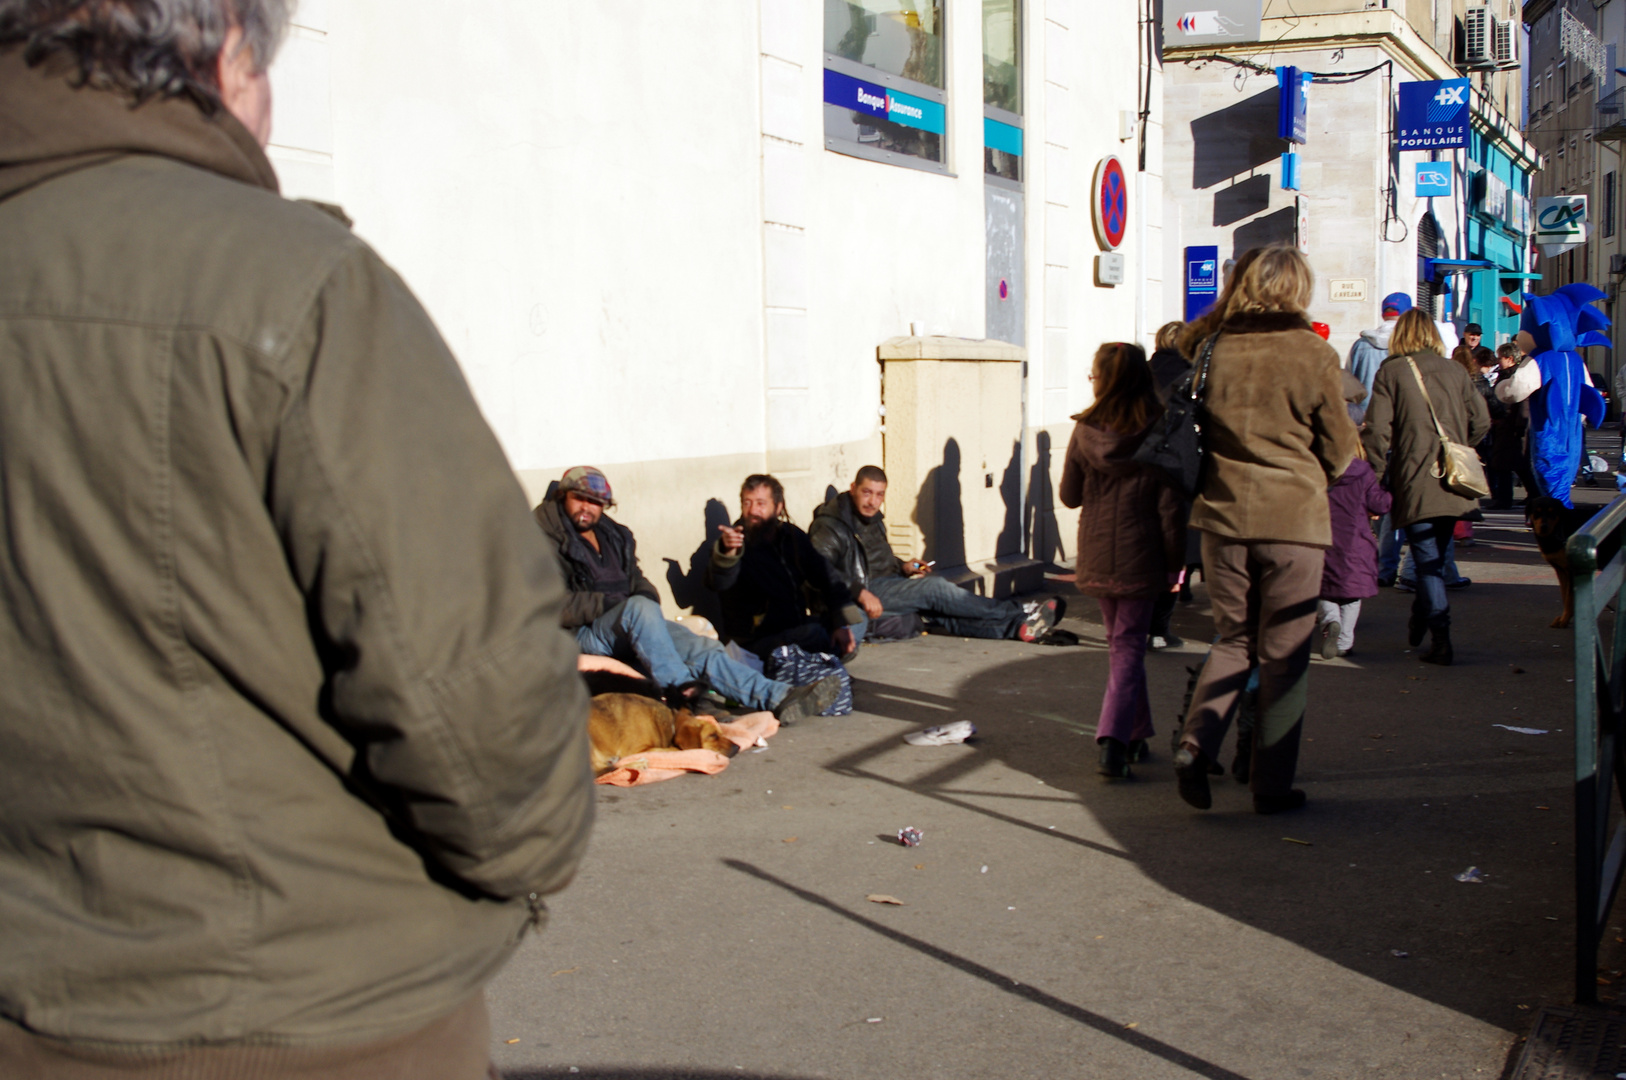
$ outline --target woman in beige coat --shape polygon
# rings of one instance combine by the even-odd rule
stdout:
[[[1396,528],[1406,531],[1416,569],[1417,586],[1408,628],[1409,644],[1416,649],[1427,634],[1432,636],[1430,650],[1419,658],[1424,662],[1449,666],[1454,656],[1449,634],[1450,610],[1442,572],[1444,553],[1456,520],[1476,507],[1474,500],[1452,493],[1438,475],[1441,447],[1433,415],[1451,440],[1472,446],[1491,429],[1488,408],[1463,367],[1443,356],[1443,342],[1427,313],[1415,308],[1399,317],[1390,340],[1390,355],[1379,368],[1368,407],[1363,441],[1374,468],[1383,471],[1393,496],[1392,518]]]
[[[1204,391],[1205,474],[1188,524],[1202,533],[1203,560],[1218,636],[1195,689],[1175,760],[1181,798],[1201,810],[1211,805],[1208,775],[1255,660],[1259,668],[1258,718],[1250,771],[1255,811],[1269,814],[1303,806],[1304,792],[1292,788],[1307,693],[1307,676],[1324,552],[1332,540],[1326,488],[1353,458],[1358,434],[1345,408],[1338,354],[1312,330],[1303,310],[1312,296],[1313,275],[1303,256],[1293,249],[1266,249],[1233,278],[1225,297]]]

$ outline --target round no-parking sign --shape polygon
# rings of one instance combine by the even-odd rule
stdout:
[[[1116,249],[1122,242],[1126,233],[1128,213],[1128,191],[1125,173],[1120,161],[1114,156],[1106,156],[1097,166],[1092,187],[1092,203],[1095,232],[1101,248],[1110,251]]]

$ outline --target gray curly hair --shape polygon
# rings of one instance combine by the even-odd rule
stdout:
[[[215,66],[229,30],[240,26],[258,71],[268,70],[284,37],[297,0],[0,0],[0,48],[23,45],[25,61],[32,66],[61,54],[77,64],[79,83],[127,94],[136,104],[153,98],[189,96],[210,112],[220,105]]]

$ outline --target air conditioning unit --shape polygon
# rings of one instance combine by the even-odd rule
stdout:
[[[1495,20],[1489,7],[1470,7],[1464,13],[1463,55],[1459,66],[1465,69],[1479,69],[1494,68],[1496,64],[1494,54]]]
[[[1520,65],[1518,50],[1518,24],[1510,21],[1493,20],[1492,45],[1493,60],[1497,69],[1517,69]]]

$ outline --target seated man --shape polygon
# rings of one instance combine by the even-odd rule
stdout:
[[[1063,611],[1058,599],[1025,602],[983,598],[931,573],[931,567],[917,559],[904,564],[892,550],[881,510],[887,486],[887,476],[878,466],[866,465],[859,470],[848,492],[840,493],[815,510],[809,536],[815,549],[830,562],[868,618],[853,627],[854,637],[861,640],[870,620],[885,614],[922,613],[932,631],[975,638],[1012,638],[1031,642],[1049,632]]]
[[[820,714],[834,702],[842,687],[837,675],[800,687],[772,680],[729,657],[721,645],[663,617],[656,588],[640,572],[632,532],[604,515],[605,508],[614,505],[608,480],[596,467],[578,466],[567,471],[552,496],[533,511],[545,534],[556,544],[556,554],[569,590],[560,620],[564,628],[573,631],[582,652],[636,663],[663,689],[701,678],[716,691],[751,708],[772,711],[783,725]]]
[[[788,520],[782,484],[772,476],[757,474],[747,477],[741,488],[741,516],[736,526],[721,526],[721,538],[714,544],[705,576],[707,586],[720,594],[724,635],[765,660],[781,645],[794,644],[811,653],[831,653],[849,659],[857,645],[847,625],[864,621],[863,613],[823,556],[815,550],[805,533]],[[823,620],[809,613],[810,595],[823,613]]]

